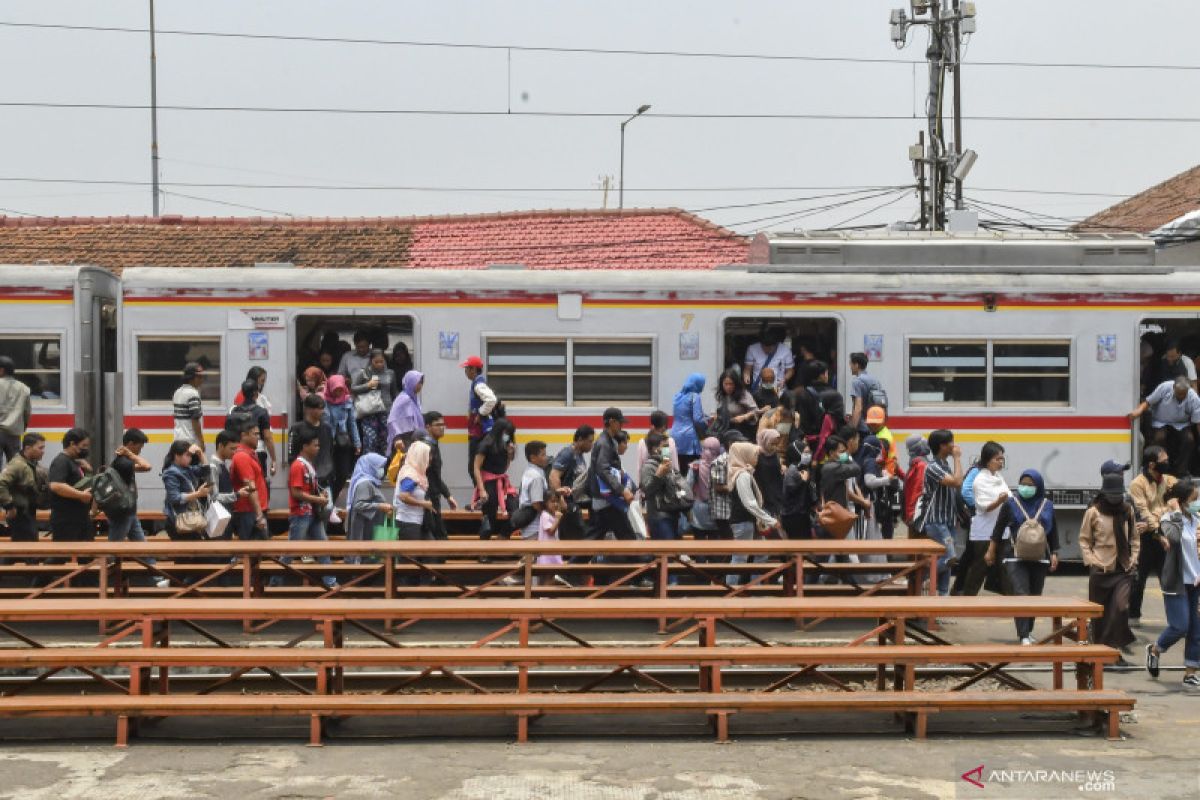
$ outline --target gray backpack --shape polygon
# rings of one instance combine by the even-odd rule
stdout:
[[[1026,520],[1019,527],[1013,543],[1015,558],[1025,561],[1040,561],[1046,557],[1047,543],[1047,533],[1039,518],[1046,505],[1047,500],[1043,499],[1042,503],[1035,515],[1030,517],[1021,504],[1017,504]]]

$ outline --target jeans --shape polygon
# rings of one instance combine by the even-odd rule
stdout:
[[[232,538],[231,532],[240,540],[264,540],[268,538],[267,531],[256,527],[256,514],[251,510],[250,512],[233,512],[224,538]]]
[[[327,541],[324,524],[320,516],[316,514],[289,517],[289,541]],[[336,578],[332,575],[327,575],[322,578],[325,587],[331,587],[336,584]],[[319,556],[317,562],[323,565],[329,565],[333,562],[329,556]],[[279,561],[286,566],[291,563],[293,557],[284,555]]]
[[[146,542],[144,531],[135,512],[123,518],[108,514],[108,541],[113,542],[129,541],[138,542]],[[144,560],[150,564],[156,564],[156,559],[149,557]]]
[[[678,522],[677,518],[673,516],[649,519],[647,519],[649,537],[653,540],[659,540],[670,541],[679,539]]]
[[[943,545],[945,549],[944,554],[937,559],[937,590],[939,595],[949,595],[950,574],[947,563],[955,556],[955,546],[953,529],[950,525],[938,523],[925,523],[924,532],[928,538]]]
[[[1184,653],[1184,665],[1189,668],[1200,668],[1200,610],[1197,605],[1200,600],[1200,588],[1188,586],[1179,594],[1163,596],[1168,626],[1160,635],[1157,641],[1158,650],[1165,652],[1182,638],[1185,642]]]
[[[755,524],[750,522],[731,523],[733,539],[737,541],[753,541],[755,534]],[[732,586],[738,585],[743,582],[743,576],[736,574],[728,574],[726,578],[726,583]],[[748,562],[748,556],[744,554],[733,554],[729,563],[734,565]]]
[[[1042,594],[1049,565],[1039,561],[1008,560],[1003,563],[1008,575],[1012,596],[1038,596]],[[1034,625],[1034,618],[1019,617],[1014,619],[1018,638],[1022,639],[1031,636]]]

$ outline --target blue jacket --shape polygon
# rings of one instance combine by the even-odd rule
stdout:
[[[335,441],[339,432],[344,432],[350,435],[353,446],[357,449],[361,449],[361,440],[359,431],[355,421],[355,415],[353,402],[349,400],[341,404],[327,403],[324,415],[332,430]]]
[[[703,409],[700,394],[705,384],[705,376],[699,373],[693,373],[688,377],[680,391],[675,395],[672,409],[673,419],[670,435],[681,455],[700,456],[701,433],[704,429],[707,418]]]
[[[196,465],[190,468],[183,468],[173,464],[161,473],[166,494],[164,502],[164,512],[168,520],[174,520],[177,514],[187,509],[187,504],[183,499],[184,495],[192,493],[202,485],[208,476],[208,468],[203,465]]]

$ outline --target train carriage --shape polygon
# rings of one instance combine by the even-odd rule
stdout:
[[[844,392],[849,386],[848,354],[863,350],[871,356],[870,371],[889,392],[890,426],[898,438],[942,426],[954,429],[968,457],[993,437],[1007,447],[1010,479],[1027,466],[1041,470],[1063,514],[1068,556],[1077,553],[1074,531],[1107,459],[1136,462],[1141,439],[1125,417],[1139,398],[1142,349],[1156,350],[1167,336],[1200,343],[1200,274],[1188,268],[1155,266],[1154,243],[1142,239],[994,236],[959,238],[780,235],[757,239],[750,263],[708,270],[543,270],[307,269],[284,265],[244,268],[129,268],[117,279],[100,270],[38,267],[10,290],[13,326],[23,337],[59,329],[61,358],[80,374],[70,380],[63,370],[61,400],[41,399],[34,424],[50,429],[78,423],[101,429],[110,444],[120,425],[141,427],[151,435],[150,458],[161,459],[171,438],[171,397],[186,361],[204,362],[210,379],[202,388],[206,431],[216,433],[249,367],[263,366],[277,433],[298,417],[295,379],[325,332],[347,339],[361,327],[383,334],[389,347],[404,341],[426,379],[422,405],[447,414],[446,473],[462,498],[467,488],[465,415],[468,383],[457,365],[466,355],[479,353],[523,440],[542,438],[556,451],[582,422],[597,425],[604,406],[622,405],[635,435],[646,430],[651,409],[670,409],[673,395],[691,371],[715,378],[768,325],[782,327],[793,344],[818,342]],[[92,330],[110,338],[114,379],[104,391],[103,346],[88,343]],[[143,505],[160,504],[163,489],[153,473],[142,478]],[[82,275],[116,301],[116,313],[82,289]],[[68,298],[99,311],[99,316],[72,311]],[[275,506],[284,495],[282,471],[274,481]]]

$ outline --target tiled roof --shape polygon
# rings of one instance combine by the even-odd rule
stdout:
[[[735,233],[679,209],[642,209],[634,210],[553,210],[462,216],[391,218],[187,218],[183,217],[35,218],[0,217],[0,263],[90,264],[117,270],[133,266],[210,267],[250,266],[265,262],[288,262],[307,268],[383,268],[388,267],[478,269],[494,264],[521,264],[531,269],[705,269],[746,261],[749,241]]]
[[[1095,232],[1133,232],[1147,234],[1187,214],[1200,208],[1200,166],[1196,166],[1090,217],[1079,224],[1077,230]]]

